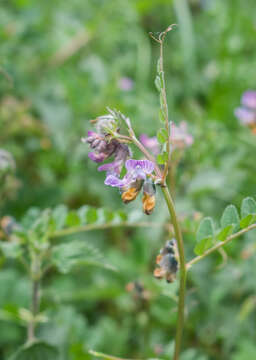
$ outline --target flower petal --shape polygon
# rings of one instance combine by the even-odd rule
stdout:
[[[104,164],[98,167],[98,171],[106,171],[110,176],[110,174],[115,175],[119,175],[122,167],[122,163],[121,165],[120,162],[115,161],[110,163]]]
[[[243,107],[238,107],[234,112],[235,115],[243,125],[253,124],[256,120],[256,116],[254,112]]]
[[[246,106],[247,107],[252,109],[256,109],[256,91],[249,90],[249,91],[244,92],[244,93],[241,100],[242,105]]]
[[[108,175],[106,178],[104,184],[110,186],[115,187],[119,187],[119,188],[124,186],[123,181],[124,180],[120,179],[117,177],[113,175]]]
[[[126,161],[125,165],[128,172],[136,170],[139,174],[141,169],[145,174],[150,174],[153,172],[154,168],[154,163],[148,160],[140,160],[130,159]]]
[[[105,160],[106,159],[106,155],[102,153],[98,154],[93,152],[89,152],[91,153],[88,153],[88,157],[93,161],[99,163]]]

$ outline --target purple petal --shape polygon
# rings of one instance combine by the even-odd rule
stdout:
[[[154,163],[148,160],[140,160],[130,159],[126,161],[125,165],[128,172],[132,172],[132,171],[136,170],[136,172],[140,172],[141,171],[145,173],[146,174],[150,174],[153,172],[154,168]]]
[[[120,188],[126,185],[125,181],[123,180],[125,179],[120,179],[117,177],[113,175],[108,175],[105,180],[105,185],[106,185],[114,187],[118,187]]]
[[[240,108],[235,109],[234,113],[235,115],[243,125],[248,125],[253,124],[256,120],[256,115],[254,112],[243,107],[238,107]]]
[[[145,134],[141,134],[140,139],[141,143],[146,147],[155,155],[159,154],[160,152],[159,144],[156,137],[149,137]]]
[[[256,91],[253,91],[249,90],[244,93],[241,100],[242,105],[246,106],[247,107],[252,109],[256,109]]]
[[[108,163],[103,165],[102,165],[98,167],[98,171],[109,171],[114,167],[114,163]]]
[[[132,79],[131,79],[127,77],[122,77],[121,79],[120,77],[118,84],[120,89],[124,91],[128,91],[132,90],[133,86],[134,83],[133,83]]]
[[[194,139],[193,136],[189,135],[188,134],[185,138],[185,141],[186,145],[190,146],[191,145],[194,143]]]
[[[194,141],[193,137],[188,133],[187,128],[187,123],[184,121],[183,121],[178,125],[171,123],[171,142],[175,149],[176,148],[183,148],[186,146],[190,146]]]
[[[114,162],[116,161],[102,165],[98,167],[98,171],[105,171],[109,174],[115,175],[119,175],[121,170],[121,166],[119,162]]]
[[[88,153],[88,157],[93,161],[97,163],[99,163],[105,160],[106,156],[105,154],[98,154],[93,152],[89,152],[91,153]]]

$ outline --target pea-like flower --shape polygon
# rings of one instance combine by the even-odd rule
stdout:
[[[106,181],[105,179],[105,184],[114,187],[118,187],[122,189],[123,188],[130,185],[138,180],[146,180],[147,175],[149,175],[153,172],[154,168],[154,163],[148,160],[140,160],[130,159],[125,162],[125,165],[127,172],[123,179],[121,179],[116,176],[112,175],[107,176]]]
[[[192,145],[194,141],[193,136],[189,134],[187,129],[187,125],[185,121],[183,121],[178,125],[171,123],[170,135],[171,149],[172,150],[179,149],[183,149]],[[152,154],[156,155],[160,153],[160,146],[157,140],[157,137],[149,137],[145,134],[141,134],[140,139],[141,143],[146,147],[152,152]]]
[[[113,174],[107,176],[104,184],[114,187],[118,187],[121,192],[121,196],[124,203],[128,203],[135,200],[141,189],[143,188],[143,200],[142,198],[143,208],[144,212],[148,215],[151,214],[154,209],[155,205],[155,186],[151,178],[149,177],[152,173],[154,169],[154,163],[148,160],[140,160],[130,159],[126,161],[125,165],[127,172],[125,176],[121,179]]]
[[[140,139],[141,143],[152,152],[152,154],[156,156],[157,155],[160,153],[160,146],[157,140],[157,138],[156,136],[150,137],[149,136],[145,134],[141,134]]]
[[[171,145],[172,145],[174,149],[182,149],[190,146],[193,144],[194,140],[193,136],[190,134],[189,133],[187,127],[187,123],[184,121],[183,121],[178,125],[173,124],[175,123],[171,123]]]
[[[99,133],[92,131],[88,131],[88,137],[82,139],[83,142],[88,143],[93,151],[88,154],[88,157],[93,161],[97,163],[101,163],[112,156],[114,156],[114,161],[103,165],[98,168],[99,171],[105,171],[109,174],[119,175],[126,160],[131,153],[127,145],[119,142],[118,140],[109,136],[109,134]]]
[[[256,91],[252,91],[250,90],[245,92],[242,96],[241,101],[241,106],[235,109],[234,113],[242,125],[249,126],[247,127],[251,128],[252,132],[256,134]]]
[[[178,253],[175,239],[172,239],[167,241],[164,247],[160,250],[160,254],[158,255],[156,259],[156,263],[158,266],[154,271],[154,275],[157,279],[161,279],[165,278],[168,283],[170,283],[174,282],[176,278],[176,274],[179,268]]]

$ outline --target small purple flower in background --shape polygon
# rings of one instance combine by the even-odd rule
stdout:
[[[249,90],[244,93],[241,100],[242,105],[243,105],[249,108],[256,110],[256,91],[253,91]]]
[[[179,125],[175,125],[174,123],[171,123],[171,140],[172,150],[177,149],[182,149],[186,147],[190,146],[193,144],[194,140],[192,135],[188,133],[187,126],[186,122],[182,121]],[[158,142],[156,137],[149,137],[145,134],[141,134],[140,139],[141,143],[152,152],[155,156],[159,154],[160,152],[160,146]]]
[[[256,91],[253,91],[249,90],[251,91],[247,91],[242,95],[241,102],[241,106],[235,109],[234,113],[242,125],[248,126],[252,131],[255,135],[256,133]]]
[[[134,83],[132,79],[128,77],[121,77],[118,82],[118,84],[119,88],[123,91],[131,91],[133,89]]]
[[[141,134],[140,138],[140,142],[147,148],[152,152],[152,154],[156,156],[157,155],[160,153],[160,147],[156,136],[152,137],[149,137],[145,134]]]
[[[171,123],[171,143],[175,149],[177,148],[182,149],[186,147],[190,146],[193,144],[194,140],[192,135],[188,133],[186,121],[182,121],[179,125],[175,125],[174,123]]]

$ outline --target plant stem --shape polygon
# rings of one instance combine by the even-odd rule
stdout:
[[[168,168],[170,156],[170,132],[169,123],[168,108],[166,92],[165,78],[164,74],[163,53],[164,39],[167,33],[165,32],[164,32],[160,40],[160,71],[162,79],[162,83],[161,94],[163,102],[163,106],[162,110],[164,115],[165,123],[165,127],[167,134],[166,151],[168,155],[168,159],[166,162],[163,173],[162,178],[162,184],[166,183],[165,182],[166,177],[168,173]]]
[[[190,269],[192,265],[198,262],[207,256],[211,254],[215,251],[221,248],[227,244],[235,238],[240,236],[249,231],[256,228],[256,224],[253,224],[243,229],[236,233],[231,235],[225,240],[216,244],[216,245],[209,249],[205,251],[205,253],[201,255],[196,257],[187,263],[186,267],[188,271]]]
[[[78,227],[73,227],[64,229],[54,232],[51,236],[51,238],[56,238],[64,236],[70,235],[81,232],[96,230],[103,230],[108,228],[125,227],[162,227],[163,225],[162,223],[142,222],[135,223],[123,222],[119,222],[121,223],[116,223],[96,224],[91,224]]]
[[[31,312],[33,316],[33,317],[29,323],[28,326],[27,338],[28,342],[33,342],[31,341],[35,340],[35,333],[36,323],[35,318],[38,312],[40,299],[40,281],[38,280],[33,280],[32,283],[32,293]]]
[[[186,272],[187,274],[186,268],[184,247],[182,235],[173,201],[169,191],[167,187],[163,185],[162,190],[170,215],[172,223],[174,228],[175,236],[177,242],[179,254],[180,276],[179,292],[178,309],[178,319],[177,323],[175,343],[174,360],[178,360],[180,351],[183,331],[184,323],[184,311],[185,303],[186,281]]]

